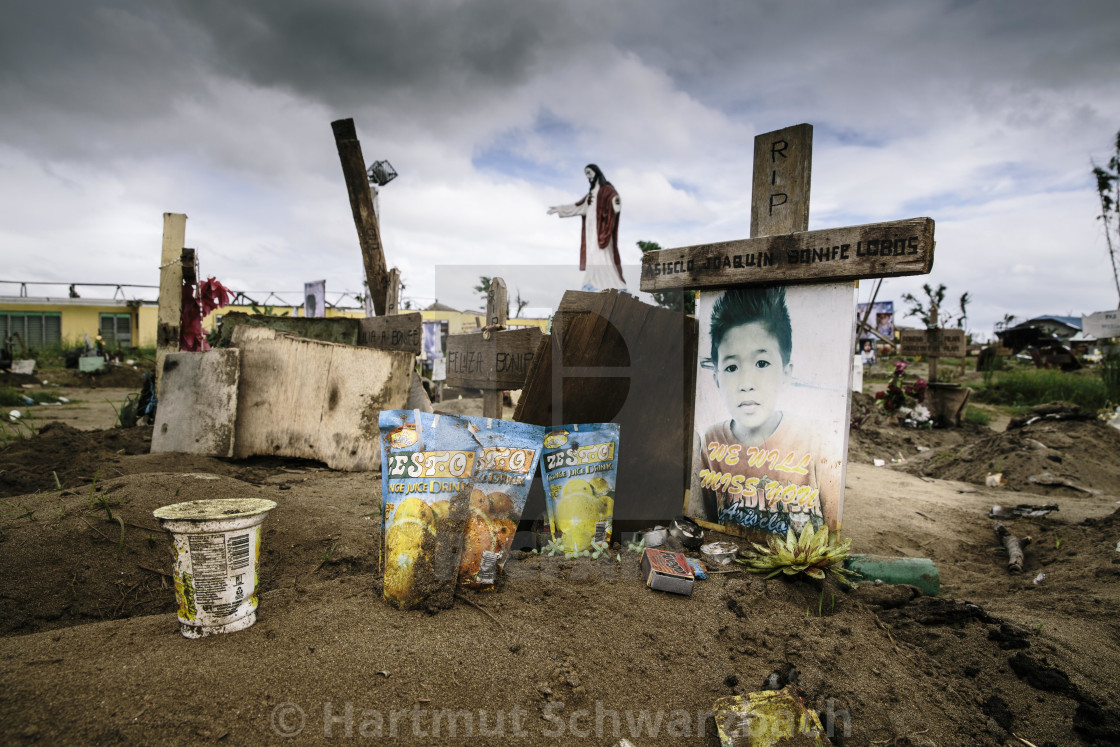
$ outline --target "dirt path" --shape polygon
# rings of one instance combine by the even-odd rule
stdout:
[[[112,428],[117,424],[120,407],[130,395],[136,395],[139,390],[130,388],[90,388],[52,387],[47,389],[55,398],[64,397],[70,401],[64,404],[41,404],[30,407],[21,408],[27,421],[38,427],[54,422],[60,422],[80,430],[100,430]]]

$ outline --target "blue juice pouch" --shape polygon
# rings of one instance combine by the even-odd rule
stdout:
[[[478,457],[475,463],[474,484],[470,497],[464,544],[459,571],[459,583],[473,588],[492,589],[509,556],[511,546],[540,458],[545,428],[517,422],[468,416],[464,416],[477,441]]]
[[[414,410],[381,411],[379,421],[382,444],[382,471],[383,505],[382,541],[383,599],[401,609],[430,608],[450,608],[453,603],[479,443],[463,418]]]
[[[566,425],[549,430],[545,435],[541,465],[547,511],[553,543],[566,553],[580,553],[594,549],[605,549],[611,539],[618,460],[619,425],[612,423]]]

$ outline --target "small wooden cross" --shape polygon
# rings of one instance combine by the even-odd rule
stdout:
[[[454,335],[447,337],[447,386],[483,389],[483,416],[493,418],[502,418],[502,391],[509,389],[520,389],[524,384],[526,375],[536,353],[542,334],[541,329],[534,327],[505,331],[508,313],[507,290],[503,278],[495,277],[491,281],[487,299],[487,324],[481,333]]]
[[[958,357],[963,359],[967,353],[965,330],[957,328],[931,328],[924,330],[900,330],[900,355],[916,357],[925,356],[929,362],[929,384],[937,382],[938,361],[939,357]]]

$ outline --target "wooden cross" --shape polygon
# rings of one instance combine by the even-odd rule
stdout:
[[[848,227],[808,231],[812,144],[812,125],[801,124],[755,137],[750,238],[653,252],[643,255],[641,291],[658,292],[673,289],[723,289],[757,285],[783,285],[851,281],[859,279],[928,273],[932,265],[934,221],[928,217]],[[744,469],[746,460],[763,459],[770,453],[780,459],[778,450],[756,454],[743,445],[743,464],[738,463],[738,453],[714,451],[707,476],[728,480],[719,490],[738,501],[761,501],[763,513],[768,520],[778,495],[771,496],[771,474],[786,477],[797,467],[769,469],[757,488],[745,488],[742,475],[736,491],[729,481]],[[838,475],[830,475],[837,492],[832,509],[825,509],[825,517],[833,531],[839,529],[843,484],[842,456]],[[843,370],[849,377],[852,358],[850,343],[845,345]],[[722,526],[727,531],[745,532],[747,525]],[[694,463],[694,492],[700,484],[697,477],[698,463]],[[846,380],[836,387],[850,397]],[[822,308],[821,313],[834,314],[836,309]],[[695,508],[697,496],[691,496],[689,504]],[[853,307],[850,311],[852,327],[855,323]],[[749,423],[751,415],[742,414]],[[720,526],[709,521],[706,526]]]
[[[929,362],[929,380],[931,384],[937,382],[938,361],[939,357],[959,357],[963,359],[967,353],[965,330],[956,328],[931,328],[924,330],[900,330],[900,356],[925,356]]]
[[[881,277],[927,274],[932,268],[934,220],[924,217],[899,221],[807,231],[812,141],[812,125],[803,124],[756,136],[750,238],[646,253],[642,261],[641,291],[656,292],[674,289],[724,288],[747,285],[831,282]]]
[[[487,322],[483,332],[449,336],[447,340],[447,386],[465,387],[483,389],[483,416],[493,418],[502,418],[502,391],[509,389],[521,389],[541,339],[542,331],[536,327],[512,330],[504,330],[508,313],[507,289],[503,278],[496,277],[491,279],[487,300]]]

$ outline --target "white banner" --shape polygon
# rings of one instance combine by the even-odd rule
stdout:
[[[1099,339],[1103,338],[1120,337],[1120,310],[1098,312],[1082,317],[1082,331],[1087,337]]]
[[[325,280],[320,280],[311,282],[305,283],[304,290],[305,299],[304,310],[304,316],[310,318],[325,317]]]

